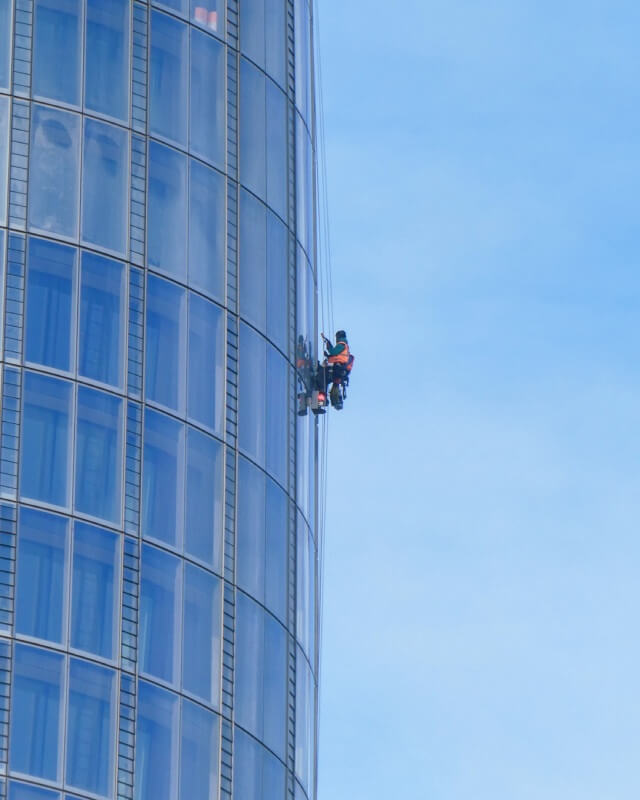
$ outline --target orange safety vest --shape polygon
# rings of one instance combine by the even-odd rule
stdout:
[[[350,355],[349,346],[347,342],[341,341],[343,342],[337,342],[336,345],[340,344],[344,344],[344,350],[337,355],[333,356],[329,356],[327,360],[329,364],[340,364],[347,365],[350,359]]]

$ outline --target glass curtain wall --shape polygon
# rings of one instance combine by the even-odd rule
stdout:
[[[316,358],[313,147],[312,0],[241,0],[229,27],[224,0],[33,0],[32,13],[18,0],[0,0],[0,310],[2,449],[0,464],[0,683],[8,688],[0,747],[1,800],[207,800],[230,796],[236,800],[315,800],[317,648],[316,421],[295,416],[296,342]],[[290,717],[290,670],[295,664],[295,719]],[[231,595],[234,622],[222,612]],[[233,771],[221,752],[233,749]]]

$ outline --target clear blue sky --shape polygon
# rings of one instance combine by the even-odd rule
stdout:
[[[636,800],[640,795],[640,376],[640,4],[635,0],[346,0],[319,0],[337,325],[347,328],[357,361],[347,408],[332,417],[326,563],[320,754],[320,800]]]

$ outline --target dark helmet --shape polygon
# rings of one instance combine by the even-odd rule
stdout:
[[[341,341],[346,342],[348,341],[346,332],[343,330],[338,330],[335,335],[336,341],[337,342]]]

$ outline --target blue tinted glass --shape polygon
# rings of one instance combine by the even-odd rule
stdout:
[[[207,800],[218,797],[218,781],[217,756],[219,748],[219,723],[216,715],[184,699],[182,703],[181,739],[180,800]]]
[[[144,427],[143,489],[142,528],[144,536],[154,538],[175,546],[182,541],[184,481],[184,426],[177,421],[163,414],[146,409]]]
[[[286,215],[287,201],[287,134],[286,130],[287,116],[287,107],[285,95],[272,81],[266,80],[267,144],[267,202],[283,219]]]
[[[314,658],[315,620],[315,549],[311,534],[301,516],[298,514],[297,527],[297,539],[296,558],[297,562],[296,575],[297,586],[296,597],[296,606],[297,610],[296,629],[298,640],[311,662]]]
[[[267,218],[266,207],[250,193],[242,190],[240,197],[240,229],[239,270],[240,310],[242,315],[262,331],[266,330],[267,261]]]
[[[266,431],[265,426],[266,355],[266,344],[263,338],[242,323],[240,330],[239,381],[239,408],[238,412],[239,442],[240,447],[260,464],[264,464]],[[281,414],[282,402],[279,397],[277,404]]]
[[[99,795],[108,797],[112,794],[115,728],[115,674],[113,670],[71,658],[69,674],[69,695],[66,749],[66,783],[77,788]]]
[[[288,395],[288,370],[287,361],[269,344],[267,350],[267,365],[266,369],[267,383],[266,395],[267,399],[266,430],[266,466],[268,471],[282,483],[286,481],[288,431],[288,425],[286,409],[286,399]]]
[[[123,374],[124,324],[125,315],[124,302],[125,298],[124,267],[122,263],[88,252],[83,252],[82,257],[80,292],[80,317],[78,343],[78,371],[81,376],[118,387],[122,386]]]
[[[240,37],[241,51],[259,66],[264,69],[265,59],[265,0],[245,0],[240,5]]]
[[[178,713],[178,696],[142,681],[138,682],[138,705],[136,739],[136,763],[135,768],[136,800],[174,800],[177,794]]]
[[[6,97],[0,97],[0,186],[7,187],[8,167],[9,119],[9,99]],[[6,225],[7,205],[7,193],[4,189],[0,194],[0,225]],[[0,0],[0,8],[3,2],[7,0]],[[1,29],[1,12],[0,10],[0,31]]]
[[[243,800],[263,800],[262,793],[262,748],[257,742],[236,727],[234,739],[234,795]]]
[[[239,126],[240,178],[243,184],[261,198],[266,199],[266,112],[265,79],[264,74],[242,58],[240,72],[240,113]]]
[[[185,291],[174,284],[149,274],[147,286],[146,329],[146,398],[176,411],[184,411],[185,380],[184,371],[186,359],[185,355],[186,303]]]
[[[187,9],[188,5],[188,0],[154,0],[154,5],[162,6],[173,10],[179,12],[177,13],[186,14]]]
[[[140,668],[143,672],[170,683],[175,683],[178,673],[180,649],[181,583],[181,562],[178,558],[151,546],[145,544],[142,549],[142,559],[140,613]]]
[[[313,230],[313,184],[312,151],[310,138],[300,116],[296,114],[296,215],[298,239],[308,254],[310,250]]]
[[[220,679],[221,587],[219,579],[201,569],[187,563],[185,567],[183,643],[183,673],[182,684],[184,690],[216,706],[218,705]]]
[[[29,223],[32,227],[74,238],[78,236],[78,221],[80,115],[35,105],[32,110],[31,145],[29,164]]]
[[[25,371],[24,380],[24,397],[20,486],[21,496],[61,506],[69,505],[70,439],[71,383]]]
[[[76,457],[75,506],[78,511],[119,524],[121,515],[121,498],[122,450],[122,399],[111,395],[79,385],[78,394]]]
[[[19,516],[16,597],[16,632],[62,644],[66,633],[63,628],[65,601],[68,521],[63,517],[22,507]]]
[[[184,281],[187,273],[186,261],[187,257],[185,231],[187,227],[187,157],[173,149],[150,141],[149,152],[148,215],[148,261],[149,265]]]
[[[152,133],[158,134],[185,146],[187,142],[188,62],[188,52],[187,25],[167,15],[154,11],[151,17],[150,110],[150,128]]]
[[[185,538],[185,551],[194,557],[209,564],[217,572],[221,572],[222,526],[222,448],[219,442],[193,428],[189,428],[187,439],[187,484]]]
[[[237,553],[237,580],[239,587],[263,603],[265,582],[265,519],[266,475],[245,458],[240,457],[238,465]]]
[[[10,70],[11,36],[13,29],[11,22],[12,4],[12,0],[0,0],[0,88],[6,89],[10,89]]]
[[[279,798],[283,796],[285,791],[285,773],[284,764],[267,751],[263,749],[263,800],[270,800],[270,798]]]
[[[115,588],[118,574],[120,537],[115,533],[84,523],[76,522],[74,531],[71,633],[71,646],[110,659],[114,658],[116,639],[115,623],[117,616],[117,596]]]
[[[50,780],[57,780],[59,776],[61,725],[61,709],[64,657],[42,649],[15,644],[14,677],[11,722],[10,751],[10,770]]]
[[[83,166],[82,235],[84,241],[124,254],[126,243],[128,153],[128,133],[119,128],[87,118],[85,121]]]
[[[287,496],[273,481],[267,480],[266,504],[265,587],[264,604],[284,622],[286,618],[287,590],[288,526]]]
[[[190,292],[189,301],[189,350],[188,373],[188,416],[198,422],[218,432],[222,429],[224,378],[224,346],[223,313],[220,308],[198,296]]]
[[[223,0],[191,0],[192,17],[192,21],[205,27],[210,31],[222,36],[224,35],[224,4]]]
[[[311,670],[303,655],[301,650],[297,647],[296,668],[296,720],[295,729],[296,733],[295,742],[295,773],[301,783],[308,791],[311,787],[314,777],[315,737],[314,711],[315,707],[315,690]]]
[[[286,74],[286,35],[287,29],[285,11],[285,0],[265,0],[265,34],[266,44],[265,48],[266,64],[266,71],[281,85],[285,86]]]
[[[222,44],[211,37],[192,28],[191,35],[190,121],[190,151],[222,168],[225,164],[225,130],[226,100],[224,90],[224,48]]]
[[[60,794],[57,792],[22,783],[11,780],[9,792],[9,800],[59,800]]]
[[[189,252],[189,284],[219,299],[224,299],[225,251],[225,202],[226,186],[223,175],[190,158]]]
[[[288,265],[287,244],[287,229],[278,217],[270,211],[267,216],[267,334],[280,348],[283,352],[287,352],[288,301],[287,278]]]
[[[40,239],[30,238],[28,252],[27,292],[25,351],[26,360],[62,370],[69,371],[72,367],[73,320],[72,315],[76,266],[76,252],[75,248]]]
[[[36,0],[34,12],[34,30],[32,86],[34,95],[71,104],[78,105],[80,100],[81,60],[81,28],[82,16],[80,0]],[[64,69],[59,68],[64,62]]]
[[[295,38],[295,75],[302,78],[296,81],[296,104],[306,120],[310,120],[311,105],[311,26],[309,6],[307,0],[294,0]]]
[[[85,79],[85,104],[87,108],[124,121],[128,120],[129,47],[129,28],[130,6],[129,0],[87,0],[86,62]]]

